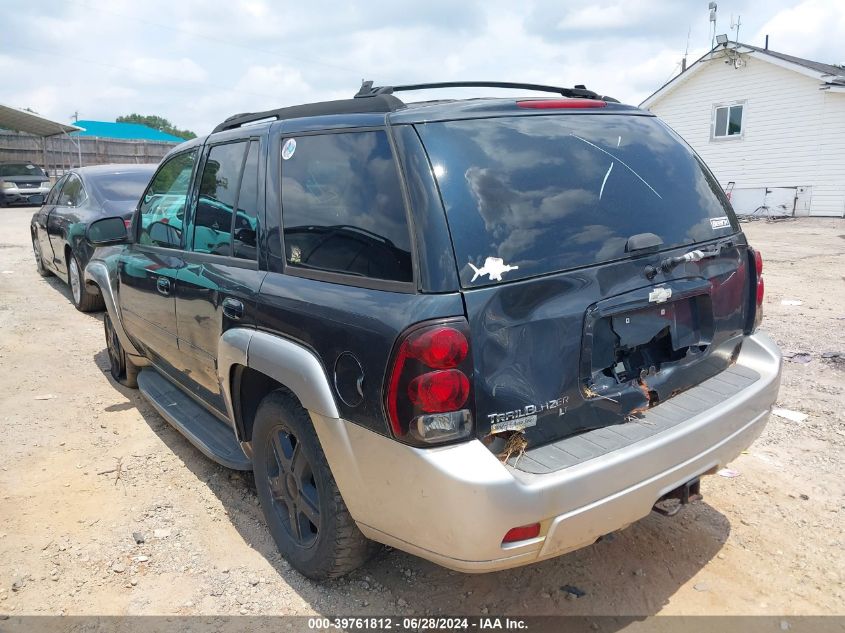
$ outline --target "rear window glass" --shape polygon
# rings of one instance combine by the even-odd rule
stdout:
[[[88,176],[89,183],[103,201],[135,201],[139,200],[153,173],[152,169],[148,171],[130,171],[92,176]]]
[[[386,133],[381,131],[323,134],[284,139],[282,153],[282,210],[287,264],[292,267],[322,270],[391,281],[412,281],[412,271],[409,229],[398,174]]]
[[[715,179],[691,149],[655,117],[604,115],[568,115],[560,116],[529,116],[430,123],[416,126],[428,152],[443,198],[464,288],[524,278],[626,257],[627,238],[647,231],[661,237],[664,249],[732,234],[738,225]]]

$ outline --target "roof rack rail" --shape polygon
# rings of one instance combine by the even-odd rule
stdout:
[[[355,95],[356,99],[377,97],[383,95],[391,95],[395,92],[445,88],[482,87],[516,89],[555,93],[567,97],[598,99],[618,103],[618,100],[608,96],[602,96],[588,89],[583,85],[577,85],[572,88],[568,88],[537,84],[509,82],[479,81],[458,81],[414,84],[395,86],[373,86],[373,81],[362,81],[362,86]]]
[[[227,118],[213,129],[212,133],[234,129],[250,123],[255,123],[266,120],[279,120],[321,115],[392,112],[406,106],[403,102],[388,93],[376,95],[378,98],[372,101],[366,101],[351,99],[321,102],[293,106],[258,112],[237,114]]]

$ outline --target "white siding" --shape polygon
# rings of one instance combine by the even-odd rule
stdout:
[[[705,65],[686,81],[655,102],[651,108],[685,139],[701,156],[713,171],[723,186],[734,180],[736,189],[812,186],[811,215],[845,215],[845,94],[833,94],[819,89],[821,81],[759,59],[743,56],[748,63],[738,70],[720,58],[699,62]],[[714,104],[744,100],[743,138],[711,140],[711,122]]]
[[[845,93],[831,93],[825,90],[824,95],[820,144],[817,171],[817,184],[813,188],[811,209],[813,214],[845,216]]]

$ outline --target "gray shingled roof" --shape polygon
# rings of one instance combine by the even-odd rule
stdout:
[[[742,43],[738,43],[739,45],[794,64],[799,65],[823,74],[834,76],[827,83],[845,83],[845,68],[829,64],[814,61],[754,46]]]
[[[810,60],[738,42],[730,41],[727,46],[735,46],[761,53],[781,60],[790,63],[801,66],[823,75],[822,80],[826,86],[845,86],[845,67],[838,66]],[[676,75],[641,102],[640,107],[685,74],[683,72]],[[717,53],[725,48],[721,45],[717,45],[688,67],[691,69],[713,53]]]

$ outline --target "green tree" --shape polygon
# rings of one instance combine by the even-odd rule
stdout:
[[[134,113],[128,115],[116,117],[116,122],[121,123],[134,123],[144,125],[163,132],[174,135],[186,140],[196,138],[196,134],[192,131],[188,130],[180,130],[165,118],[153,115],[142,115]]]

